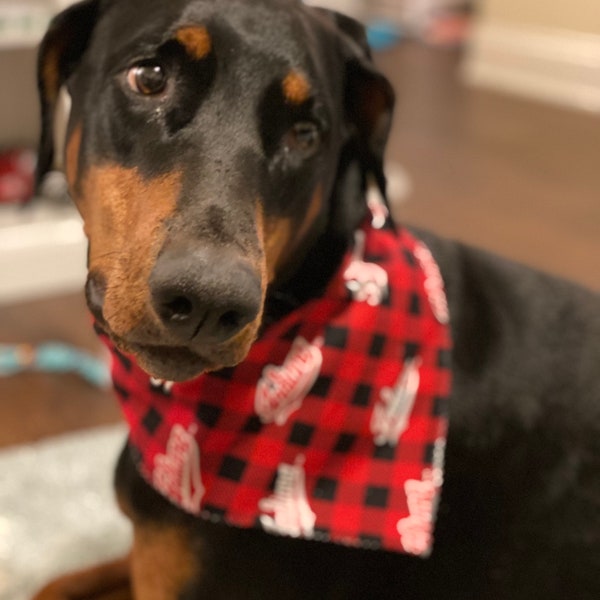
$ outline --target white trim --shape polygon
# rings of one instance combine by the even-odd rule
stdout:
[[[600,35],[560,29],[522,26],[484,21],[478,24],[474,31],[469,52],[464,67],[463,74],[466,81],[474,85],[492,88],[591,112],[600,112]]]
[[[42,201],[33,204],[31,208],[23,209],[4,207],[0,210],[0,305],[28,300],[50,295],[81,291],[85,283],[86,271],[85,261],[87,244],[83,231],[81,220],[74,208],[69,207],[59,208],[46,206]]]

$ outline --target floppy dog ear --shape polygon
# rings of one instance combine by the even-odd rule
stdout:
[[[395,101],[395,93],[389,81],[376,68],[373,62],[365,30],[362,24],[349,17],[333,11],[321,9],[329,21],[333,23],[341,40],[342,54],[345,65],[345,77],[344,100],[346,122],[351,134],[352,153],[359,162],[364,176],[370,176],[374,178],[384,200],[387,205],[386,184],[383,165],[385,149],[390,132]]]
[[[358,148],[360,159],[366,170],[374,176],[381,191],[385,196],[385,178],[383,170],[384,154],[391,127],[395,96],[391,85],[385,77],[375,70],[370,60],[351,58],[346,65],[346,108],[348,121],[356,128],[359,144]]]
[[[344,44],[346,63],[345,105],[347,122],[355,129],[358,140],[358,152],[360,160],[367,173],[373,176],[384,198],[386,197],[386,185],[384,171],[384,154],[390,132],[395,101],[395,93],[389,81],[378,71],[373,63],[364,28],[359,24],[348,17],[338,16],[337,23],[345,37]]]
[[[59,95],[60,88],[65,84],[76,68],[88,44],[90,36],[98,17],[100,0],[85,0],[70,7],[58,15],[52,20],[39,48],[37,69],[38,84],[41,106],[41,131],[36,174],[36,184],[39,186],[45,174],[52,168],[54,160],[54,117]]]

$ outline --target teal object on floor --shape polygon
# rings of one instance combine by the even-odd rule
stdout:
[[[377,50],[381,50],[389,48],[399,42],[403,36],[400,27],[396,24],[386,20],[375,20],[367,24],[367,36],[368,42],[372,49]]]
[[[94,356],[63,343],[50,342],[34,346],[28,344],[16,345],[0,345],[0,376],[6,376],[13,375],[26,370],[33,370],[59,373],[74,372],[93,385],[100,387],[108,387],[110,383],[110,372],[107,363]]]

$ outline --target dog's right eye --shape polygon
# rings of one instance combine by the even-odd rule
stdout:
[[[156,63],[148,63],[136,64],[127,71],[127,82],[130,88],[136,93],[147,96],[155,96],[160,94],[165,90],[167,83],[167,76],[165,71],[162,66]]]
[[[284,138],[284,144],[287,151],[294,151],[299,154],[304,158],[308,158],[314,154],[318,149],[321,138],[320,132],[318,127],[315,123],[308,121],[302,121],[295,124],[287,133]]]

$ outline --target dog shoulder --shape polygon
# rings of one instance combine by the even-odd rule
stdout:
[[[524,381],[533,386],[534,382],[545,383],[548,389],[566,387],[590,398],[600,398],[600,374],[596,366],[600,363],[600,295],[573,283],[476,248],[421,231],[417,233],[430,248],[439,265],[447,290],[455,347],[455,368],[466,375],[487,378],[505,378],[522,387]]]

